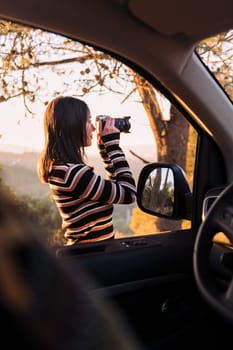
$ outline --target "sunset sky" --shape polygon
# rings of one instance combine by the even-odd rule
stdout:
[[[41,104],[33,105],[33,110],[36,111],[36,116],[33,118],[29,116],[24,117],[24,110],[22,100],[11,100],[5,103],[0,103],[0,134],[2,134],[2,138],[0,140],[0,144],[18,145],[21,147],[30,148],[40,150],[43,145],[43,115],[45,107]],[[154,140],[145,111],[140,103],[136,102],[127,102],[121,105],[119,98],[113,95],[96,96],[87,95],[84,99],[89,106],[93,119],[98,114],[108,114],[114,117],[121,117],[125,115],[130,115],[131,129],[130,134],[121,133],[121,145],[130,145],[135,144],[139,145],[146,144],[154,144]]]

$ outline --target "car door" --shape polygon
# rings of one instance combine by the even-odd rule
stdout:
[[[133,330],[142,342],[146,349],[168,349],[172,347],[177,348],[188,345],[190,349],[194,349],[201,344],[216,345],[218,341],[211,332],[212,327],[220,327],[217,319],[201,298],[197,289],[193,274],[193,249],[196,234],[202,219],[202,207],[204,194],[208,188],[212,188],[225,182],[225,169],[221,154],[213,140],[197,127],[197,139],[195,155],[195,167],[193,167],[193,187],[191,191],[191,220],[178,220],[162,219],[162,228],[168,227],[161,232],[157,231],[146,234],[116,239],[109,243],[84,244],[79,247],[57,248],[57,257],[73,268],[77,264],[81,264],[95,282],[95,293],[114,302],[126,318]]]
[[[124,234],[109,242],[91,243],[70,247],[56,246],[54,250],[57,259],[72,270],[73,279],[79,279],[79,268],[80,264],[94,282],[93,287],[94,294],[111,302],[118,308],[146,349],[163,349],[178,348],[186,346],[190,349],[194,349],[201,344],[218,345],[216,337],[222,335],[220,326],[215,316],[202,300],[197,289],[193,274],[193,249],[196,234],[202,219],[202,213],[203,199],[206,192],[213,187],[220,186],[225,183],[225,169],[222,155],[214,141],[191,117],[175,99],[169,91],[151,79],[150,82],[156,89],[171,105],[176,121],[169,130],[173,137],[172,150],[165,161],[175,163],[185,170],[186,148],[181,146],[180,132],[175,129],[180,125],[185,125],[186,130],[191,130],[195,135],[195,141],[190,149],[192,161],[187,174],[190,189],[191,215],[177,218],[159,218],[155,216],[144,216],[140,213],[141,225],[136,234]],[[152,223],[147,232],[146,227],[149,221]],[[213,329],[218,329],[218,334],[213,333]],[[169,128],[169,121],[163,124]],[[189,135],[187,131],[185,142]],[[150,153],[154,153],[153,147]],[[150,162],[159,160],[156,158]]]

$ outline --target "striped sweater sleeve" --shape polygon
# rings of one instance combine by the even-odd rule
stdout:
[[[104,144],[97,144],[100,156],[104,164],[104,168],[106,173],[106,178],[112,181],[115,181],[115,174],[114,167],[110,159],[106,150],[106,148]]]
[[[111,165],[115,181],[104,179],[93,171],[89,166],[82,164],[69,164],[54,166],[49,180],[51,189],[56,193],[58,191],[59,195],[70,196],[76,196],[82,199],[85,199],[112,204],[127,204],[135,202],[136,198],[136,185],[128,164],[126,160],[123,152],[119,146],[119,140],[117,140],[118,134],[111,134],[103,136],[103,139],[108,157],[112,164]]]

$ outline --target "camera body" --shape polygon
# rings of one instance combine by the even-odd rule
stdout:
[[[132,117],[128,116],[122,116],[124,117],[114,118],[115,127],[119,129],[121,131],[119,132],[129,133],[130,131],[131,125],[129,119]],[[106,115],[98,115],[97,118],[102,122],[102,126],[104,127],[106,118]]]

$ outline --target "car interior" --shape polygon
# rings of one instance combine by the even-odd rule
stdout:
[[[9,204],[2,191],[0,195],[0,261],[0,310],[4,333],[3,340],[11,346],[16,342],[21,345],[29,345],[36,349],[147,349],[196,349],[202,345],[216,350],[229,344],[233,325],[233,299],[232,284],[233,258],[232,251],[233,233],[232,229],[233,207],[233,110],[232,95],[228,96],[223,88],[206,67],[195,50],[200,41],[233,30],[233,1],[224,0],[215,5],[213,1],[111,0],[68,0],[64,3],[51,0],[20,1],[8,0],[0,4],[0,20],[10,21],[54,33],[93,47],[120,61],[135,71],[166,97],[197,135],[195,144],[191,147],[195,157],[190,176],[186,176],[185,162],[178,164],[175,155],[161,161],[155,160],[141,167],[137,183],[137,205],[143,212],[164,220],[159,231],[148,234],[127,235],[108,242],[86,243],[76,246],[48,248],[32,235],[36,225],[24,226],[23,218],[13,214],[17,210]],[[176,154],[183,154],[182,139],[176,141]],[[87,290],[92,292],[86,294],[83,273],[88,275]],[[169,184],[162,181],[169,176]],[[102,338],[98,344],[92,340]],[[17,336],[11,336],[12,328]],[[164,197],[165,184],[167,193]]]

